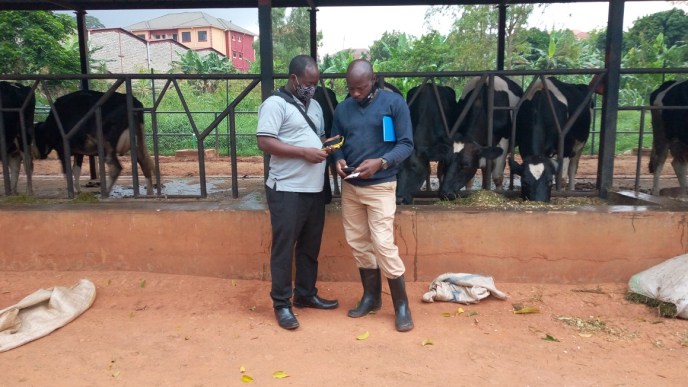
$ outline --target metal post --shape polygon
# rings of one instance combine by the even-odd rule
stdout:
[[[272,18],[271,11],[272,9],[271,0],[258,0],[259,37],[261,35],[259,51],[260,51],[261,87],[262,100],[268,99],[274,89],[274,78],[272,32]],[[267,180],[269,169],[269,154],[264,154],[264,179]]]
[[[600,147],[598,159],[597,188],[602,199],[607,198],[609,190],[612,186],[613,180],[615,149],[618,109],[623,28],[624,0],[610,0],[609,7],[607,37],[606,45],[605,64],[607,72],[603,101],[600,136]]]

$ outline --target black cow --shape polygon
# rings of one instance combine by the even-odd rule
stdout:
[[[442,115],[446,118],[447,125],[451,126],[456,120],[457,110],[456,93],[452,88],[445,86],[437,86],[439,101],[434,93],[432,85],[426,84],[422,86],[417,86],[408,91],[406,100],[413,103],[409,105],[414,139],[414,151],[411,156],[404,161],[397,176],[397,202],[401,204],[411,204],[413,199],[412,195],[422,187],[423,182],[427,181],[430,173],[429,166],[430,161],[443,161],[450,148],[450,144]],[[438,166],[438,176],[441,180],[442,166]]]
[[[322,109],[325,128],[324,127],[326,139],[330,137],[334,110],[338,104],[335,92],[328,88],[324,89],[320,86],[318,86],[314,95],[312,98],[318,102]],[[339,186],[336,172],[333,167],[332,157],[328,157],[326,162],[325,177],[326,182],[330,182],[330,173],[335,177],[334,182],[335,194],[339,194]],[[326,197],[326,203],[330,203],[332,196],[332,189],[329,184],[324,184],[324,189]],[[327,98],[326,96],[324,90],[327,92]]]
[[[446,156],[446,162],[444,176],[440,185],[439,194],[441,199],[454,199],[461,188],[466,187],[470,189],[471,181],[480,167],[483,175],[482,184],[483,189],[490,189],[490,179],[487,175],[487,160],[494,160],[491,177],[497,189],[502,189],[506,153],[508,149],[512,125],[512,111],[499,108],[511,108],[515,106],[523,94],[521,87],[507,77],[497,76],[494,79],[494,91],[493,106],[497,109],[493,111],[492,143],[488,145],[488,77],[481,83],[481,77],[471,78],[463,90],[462,96],[458,104],[458,117],[464,109],[468,109],[465,118],[460,125],[458,133],[451,139],[453,143],[450,155]],[[472,105],[468,107],[472,94],[479,93]]]
[[[22,125],[24,126],[26,143],[30,145],[35,109],[35,97],[30,87],[24,86],[18,83],[13,83],[0,81],[0,90],[1,106],[3,110],[8,109],[19,109],[28,101],[27,105],[21,113],[5,111],[1,113],[5,136],[4,137],[5,147],[10,179],[10,191],[13,196],[17,194],[18,179],[21,166],[21,162],[25,153],[29,159],[29,163],[31,163],[30,152],[25,152],[22,137]]]
[[[549,77],[544,80],[554,108],[554,116],[541,78],[537,80],[524,100],[517,114],[517,126],[515,142],[524,163],[533,162],[537,164],[541,161],[542,157],[532,158],[530,156],[540,156],[553,159],[558,153],[558,147],[559,135],[555,121],[555,116],[562,130],[579,106],[584,103],[589,93],[589,85],[581,84],[571,84],[563,82],[553,77]],[[565,136],[564,142],[562,171],[567,173],[569,190],[575,190],[575,177],[583,148],[589,136],[592,113],[592,102],[588,102]],[[543,193],[549,190],[545,187],[535,187],[530,185],[531,192],[522,190],[522,196],[528,200],[539,201],[549,201],[550,196]],[[531,166],[518,168],[516,161],[510,165],[516,172],[528,170]],[[538,183],[551,188],[552,182],[542,178]],[[543,168],[549,169],[550,165],[539,166],[535,165],[535,169]]]
[[[63,172],[66,172],[65,159],[65,151],[55,115],[56,111],[65,133],[69,133],[71,130],[100,99],[105,94],[97,91],[77,91],[58,98],[46,121],[36,125],[35,134],[35,142],[39,157],[44,160],[52,150],[56,150],[63,166]],[[103,146],[106,162],[109,168],[109,177],[106,188],[106,193],[110,192],[122,169],[117,156],[130,151],[130,139],[126,95],[119,93],[114,93],[101,105],[102,114]],[[144,127],[143,118],[142,103],[135,98],[133,100],[137,156],[138,162],[142,169],[146,180],[148,196],[153,194],[152,176],[153,170],[153,164],[146,147],[143,133]],[[69,141],[71,155],[98,155],[97,132],[95,114],[92,114],[85,123]],[[75,184],[75,191],[80,192],[79,180],[81,169],[81,163],[75,162],[73,173]],[[84,159],[75,157],[76,161]]]
[[[681,192],[685,196],[687,187],[686,174],[688,170],[688,110],[682,109],[666,109],[662,110],[652,110],[653,144],[649,164],[649,170],[653,175],[653,182],[652,195],[659,195],[659,179],[669,150],[673,159],[671,163],[678,179]],[[651,93],[650,100],[653,107],[688,107],[688,80],[678,82],[673,80],[664,83],[656,90]]]
[[[509,164],[511,173],[521,176],[521,198],[524,200],[546,202],[551,201],[551,191],[557,171],[556,163],[551,158],[541,155],[531,155],[526,157],[521,164],[510,159]]]

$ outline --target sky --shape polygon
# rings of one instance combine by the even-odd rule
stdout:
[[[429,31],[425,21],[426,6],[399,6],[397,7],[320,7],[317,16],[317,29],[323,32],[323,46],[319,51],[319,55],[332,54],[347,48],[367,48],[385,32],[397,31],[418,37]],[[530,26],[548,30],[565,28],[584,31],[605,27],[608,19],[608,2],[594,2],[592,3],[556,3],[543,10],[539,8],[534,11],[529,22]],[[228,20],[237,25],[258,34],[258,22],[257,9],[210,9],[176,10],[167,9],[161,10],[111,11],[89,11],[88,14],[97,18],[108,28],[123,27],[170,13],[190,11],[203,11],[211,15]],[[688,12],[688,1],[629,1],[625,3],[624,28],[628,29],[634,21],[643,16],[677,7]],[[434,28],[445,35],[449,31],[452,21],[446,17],[430,21]]]

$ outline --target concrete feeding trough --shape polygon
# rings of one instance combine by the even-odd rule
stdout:
[[[197,160],[199,155],[199,149],[183,149],[175,151],[175,157],[179,159],[188,160]],[[216,153],[215,149],[204,149],[204,155],[205,159],[212,159],[216,157]]]

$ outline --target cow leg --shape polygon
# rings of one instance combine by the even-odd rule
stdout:
[[[21,162],[22,154],[18,150],[13,152],[8,155],[8,163],[10,175],[10,187],[12,195],[18,195],[18,186],[19,174],[21,166]]]
[[[494,160],[492,172],[492,179],[494,183],[497,190],[502,190],[503,188],[504,172],[506,164],[506,157],[509,144],[509,140],[505,138],[502,138],[497,146],[502,149],[502,154]]]
[[[72,170],[73,177],[74,183],[74,188],[76,193],[80,193],[80,182],[81,168],[83,161],[84,156],[80,154],[76,154],[75,156],[74,154],[74,162]]]
[[[568,188],[571,192],[575,190],[576,176],[579,163],[585,144],[585,142],[576,141],[573,148],[574,156],[570,160],[567,172],[568,172]]]
[[[106,193],[109,195],[114,184],[117,179],[121,173],[122,167],[115,154],[107,154],[106,158],[106,162],[108,166],[108,179],[106,187]]]
[[[658,147],[653,145],[651,152],[650,160],[649,164],[650,168],[650,172],[653,173],[653,178],[652,195],[659,195],[660,186],[659,182],[666,159],[668,155],[668,147]]]
[[[686,193],[687,185],[686,174],[688,170],[688,166],[685,160],[681,160],[680,158],[674,158],[672,161],[672,165],[678,180],[680,188],[680,195],[685,197]]]
[[[153,189],[152,177],[154,169],[154,164],[148,152],[143,135],[143,125],[140,125],[137,131],[137,156],[139,164],[141,168],[146,179],[146,191],[149,196],[154,194]],[[121,171],[121,165],[120,168]]]

